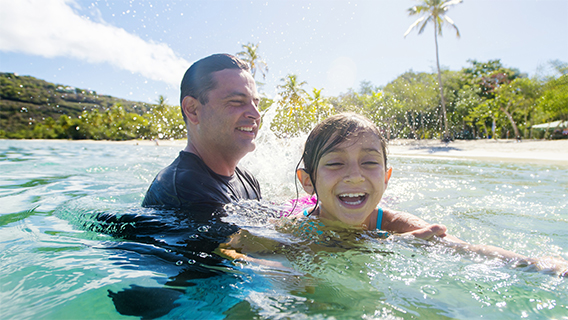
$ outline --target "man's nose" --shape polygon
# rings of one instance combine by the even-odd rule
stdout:
[[[259,110],[256,103],[254,101],[250,101],[247,108],[246,115],[247,117],[255,120],[259,120],[261,117]]]

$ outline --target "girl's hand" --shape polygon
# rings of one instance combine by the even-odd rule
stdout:
[[[535,267],[537,271],[546,273],[551,274],[556,274],[561,277],[568,277],[568,261],[561,258],[556,258],[546,256],[548,257],[534,258],[529,258],[529,264]]]
[[[443,225],[437,224],[432,224],[428,226],[420,229],[409,232],[404,233],[402,234],[407,234],[412,235],[418,238],[427,240],[435,236],[441,237],[445,237],[446,235],[447,228]]]

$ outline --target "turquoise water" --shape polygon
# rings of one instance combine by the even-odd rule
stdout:
[[[175,212],[160,212],[139,207],[144,193],[156,173],[175,158],[181,147],[60,141],[0,141],[0,318],[5,319],[128,319],[128,306],[143,301],[148,317],[219,319],[251,318],[268,319],[422,318],[453,319],[483,318],[488,319],[534,319],[565,318],[568,313],[568,279],[511,266],[504,262],[454,251],[442,244],[398,237],[385,240],[377,239],[370,233],[327,232],[320,248],[314,248],[312,240],[290,232],[285,225],[274,226],[275,209],[269,202],[277,203],[295,196],[292,172],[300,149],[300,140],[274,146],[271,142],[260,140],[258,150],[242,161],[259,178],[266,202],[259,206],[246,203],[230,207],[229,217],[212,221],[188,221]],[[392,157],[388,160],[395,170],[385,196],[385,206],[413,213],[428,221],[447,225],[451,233],[471,243],[490,244],[533,257],[556,256],[568,259],[568,165],[556,165],[403,157]],[[262,247],[276,246],[279,250],[262,252],[258,257],[283,263],[283,267],[226,261],[218,257],[202,240],[230,233],[228,221],[248,230],[251,243]],[[132,225],[145,226],[143,237],[128,235],[128,225],[97,220],[100,216],[131,217]],[[122,305],[109,297],[109,291],[117,297],[126,297]]]

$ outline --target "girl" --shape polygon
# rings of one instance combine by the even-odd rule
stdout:
[[[358,227],[369,230],[382,230],[394,233],[410,234],[423,239],[439,236],[445,244],[457,249],[476,253],[509,261],[515,266],[562,275],[568,277],[568,262],[562,259],[546,257],[537,259],[527,257],[491,245],[471,245],[453,236],[446,234],[446,226],[428,223],[410,214],[385,210],[378,206],[392,173],[392,168],[387,168],[386,143],[376,126],[369,120],[359,115],[351,113],[344,113],[329,117],[315,127],[307,139],[301,161],[305,164],[303,169],[297,169],[297,176],[304,190],[313,196],[309,198],[315,200],[301,212],[306,216],[317,217],[320,221],[319,225],[351,227]],[[310,231],[317,232],[317,225],[308,221],[303,221]],[[301,202],[296,200],[294,206]]]
[[[387,186],[392,173],[392,168],[387,168],[386,143],[376,126],[369,120],[359,115],[351,113],[344,113],[329,117],[314,128],[307,139],[302,158],[305,167],[297,170],[297,176],[304,190],[315,197],[309,197],[316,202],[302,212],[306,215],[318,216],[324,224],[331,225],[340,224],[359,227],[369,230],[381,230],[398,233],[408,233],[420,238],[429,238],[435,235],[445,238],[446,226],[435,224],[431,225],[413,215],[381,209],[378,205]]]

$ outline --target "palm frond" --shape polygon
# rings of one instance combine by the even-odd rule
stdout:
[[[413,29],[420,23],[424,20],[426,19],[426,17],[422,17],[418,19],[407,29],[407,30],[404,35],[405,38],[412,30]]]
[[[459,30],[452,19],[446,15],[445,14],[443,18],[454,28],[456,32],[456,35],[459,39],[460,35],[460,34]]]
[[[421,34],[425,29],[425,28],[428,24],[428,23],[431,19],[431,17],[428,17],[423,23],[419,29],[418,33]]]
[[[447,8],[453,5],[459,4],[460,3],[464,1],[462,0],[450,0],[445,2],[440,6],[443,8]]]

